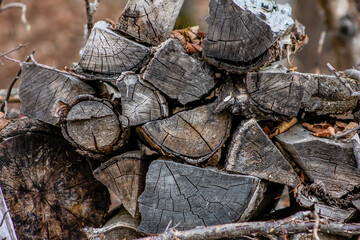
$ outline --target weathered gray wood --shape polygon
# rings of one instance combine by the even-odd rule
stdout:
[[[74,148],[63,139],[52,135],[41,133],[40,128],[36,133],[34,125],[34,133],[23,133],[15,131],[0,144],[7,151],[0,151],[0,183],[13,220],[17,235],[21,239],[84,239],[84,235],[80,229],[86,226],[98,227],[102,220],[108,209],[109,203],[109,196],[105,187],[93,178],[88,163],[76,153]]]
[[[126,117],[128,121],[126,125],[130,126],[134,126],[146,123],[155,120],[162,118],[168,117],[169,113],[167,103],[165,98],[160,92],[144,82],[140,80],[140,76],[135,74],[131,72],[124,72],[117,81],[117,86],[120,92],[121,96],[121,112],[122,116]]]
[[[138,230],[148,234],[160,233],[164,231],[168,225],[171,227],[177,225],[176,229],[181,230],[190,229],[199,226],[208,226],[234,222],[242,218],[242,215],[247,215],[245,220],[251,217],[248,214],[258,207],[259,202],[265,189],[263,184],[258,178],[224,173],[209,169],[199,168],[169,161],[158,160],[153,162],[150,166],[146,178],[146,185],[145,190],[139,198],[140,210],[142,217]]]
[[[259,1],[211,0],[209,4],[209,17],[206,19],[209,25],[207,35],[203,42],[203,54],[206,60],[219,68],[237,72],[246,72],[268,64],[283,55],[283,46],[291,44],[292,37],[301,39],[305,35],[301,28],[291,17],[291,9],[289,5],[278,4],[272,1]],[[299,36],[294,35],[290,37],[289,32],[300,32]],[[278,50],[270,48],[276,45]],[[289,41],[284,41],[280,38],[291,40]]]
[[[265,111],[290,116],[297,116],[300,109],[302,100],[305,94],[305,90],[309,82],[310,78],[304,74],[300,74],[293,72],[287,72],[277,69],[270,68],[257,72],[252,72],[247,74],[246,83],[252,102],[257,106]]]
[[[349,220],[356,214],[357,210],[354,208],[345,209],[341,209],[337,207],[334,207],[323,204],[317,203],[314,207],[315,212],[317,212],[320,217],[324,218],[338,222],[343,223],[348,221]]]
[[[30,116],[31,117],[56,126],[59,122],[59,118],[54,116],[54,112],[53,112],[55,104],[60,100],[68,104],[72,103],[77,95],[84,94],[94,94],[94,90],[85,83],[74,77],[61,74],[57,72],[41,68],[33,63],[24,62],[22,65],[22,82],[19,89],[19,94],[21,102],[21,114]]]
[[[350,239],[343,236],[334,235],[323,233],[318,233],[319,239],[324,240],[339,240]],[[314,237],[313,233],[302,233],[298,234],[294,234],[291,239],[292,240],[313,240],[314,238]]]
[[[293,187],[297,186],[299,182],[299,178],[292,168],[288,161],[284,157],[264,132],[255,120],[251,119],[239,125],[235,131],[232,139],[228,148],[228,151],[225,168],[226,170],[247,175],[254,176],[274,182],[279,183]]]
[[[109,75],[119,74],[124,71],[135,71],[139,69],[148,62],[150,56],[150,52],[149,48],[128,39],[120,35],[111,28],[111,24],[104,21],[100,21],[95,24],[88,39],[87,43],[84,48],[80,59],[78,65],[75,69],[79,72],[91,72]]]
[[[0,235],[1,239],[10,240],[17,240],[17,236],[15,231],[13,222],[11,218],[10,213],[6,204],[1,187],[0,188],[0,222],[2,223],[0,226]]]
[[[171,98],[177,100],[182,104],[185,104],[199,99],[209,92],[210,89],[214,87],[215,81],[210,68],[205,62],[202,62],[184,53],[184,49],[180,42],[174,39],[170,39],[163,43],[155,54],[154,58],[150,62],[144,74],[144,79],[150,83],[162,92]]]
[[[123,12],[118,21],[117,29],[135,38],[140,41],[148,43],[153,45],[157,45],[166,40],[173,29],[176,20],[182,6],[184,0],[153,0],[149,1],[137,0],[129,0]]]
[[[80,96],[71,107],[66,117],[66,121],[62,126],[62,131],[65,137],[75,146],[84,151],[103,154],[109,154],[114,153],[124,146],[127,140],[129,134],[129,130],[123,128],[116,109],[115,109],[109,101],[84,96]]]
[[[360,172],[357,168],[356,160],[355,160],[351,143],[344,143],[335,140],[315,137],[300,125],[295,125],[287,131],[277,136],[276,139],[290,155],[293,160],[303,169],[308,177],[313,181],[322,181],[325,185],[327,192],[332,196],[338,198],[351,191],[360,184]]]
[[[138,128],[138,131],[141,135],[153,148],[166,155],[179,157],[192,164],[203,162],[208,159],[218,151],[226,141],[231,127],[231,117],[229,113],[225,111],[220,114],[212,114],[213,103],[192,110],[180,112],[175,115],[165,119],[150,122]]]
[[[93,173],[96,178],[106,186],[119,198],[123,205],[133,217],[138,217],[138,204],[137,200],[144,188],[145,184],[145,176],[148,166],[148,162],[145,160],[140,151],[131,151],[123,154],[112,158],[106,162],[102,164],[99,168],[95,169]]]

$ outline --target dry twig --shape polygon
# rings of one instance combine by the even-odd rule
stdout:
[[[19,3],[15,2],[13,3],[9,3],[0,8],[0,12],[13,8],[20,8],[22,10],[21,21],[25,26],[28,31],[29,29],[30,31],[31,27],[27,20],[26,15],[26,11],[27,7],[26,4],[23,3]],[[1,1],[0,4],[1,6]]]
[[[87,17],[87,34],[84,35],[84,36],[86,35],[86,39],[88,38],[90,34],[93,27],[93,16],[97,10],[99,5],[100,0],[94,0],[94,2],[92,3],[89,2],[89,0],[85,0],[85,5]]]

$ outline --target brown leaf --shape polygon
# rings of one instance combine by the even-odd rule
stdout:
[[[186,45],[186,49],[188,53],[197,53],[198,51],[192,44],[188,43]]]
[[[4,118],[4,115],[6,115],[2,112],[0,112],[0,130],[4,128],[10,121]]]
[[[331,127],[329,127],[325,129],[315,129],[317,130],[313,133],[311,133],[315,136],[320,137],[331,137],[331,136],[336,133],[335,132],[334,128],[330,126]]]
[[[277,135],[282,133],[286,131],[297,123],[297,118],[293,117],[290,121],[290,122],[283,121],[280,125],[275,128],[272,133],[269,137],[272,138]]]
[[[343,122],[337,121],[336,122],[336,126],[340,127],[338,128],[344,128],[342,129],[346,128],[347,124]]]
[[[344,132],[352,129],[358,126],[358,123],[352,122],[351,122],[344,128]],[[356,133],[356,131],[353,131],[355,132],[350,133],[345,136],[347,138],[352,138]]]

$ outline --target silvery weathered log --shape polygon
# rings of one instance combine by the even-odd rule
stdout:
[[[251,119],[239,125],[235,131],[232,139],[228,148],[228,153],[225,161],[226,163],[225,169],[232,172],[240,173],[246,175],[254,176],[274,182],[279,183],[293,187],[297,186],[299,182],[299,178],[292,168],[289,162],[284,157],[264,132],[255,120]]]
[[[2,225],[1,223],[0,227],[0,236],[3,238],[10,240],[17,240],[17,236],[15,230],[13,222],[6,203],[4,197],[1,187],[0,188],[0,217]]]
[[[109,208],[109,194],[105,187],[94,179],[87,161],[75,152],[75,150],[67,141],[53,133],[43,132],[41,125],[37,125],[34,120],[26,120],[20,119],[20,124],[11,124],[7,126],[6,137],[0,144],[6,151],[0,150],[0,181],[6,202],[10,211],[13,220],[17,235],[19,239],[84,239],[85,235],[80,229],[86,226],[99,227]],[[32,132],[24,132],[16,127],[22,125],[31,125]],[[0,131],[1,137],[4,131]]]
[[[248,1],[222,0],[211,0],[209,4],[210,11],[207,20],[209,25],[207,35],[203,42],[203,54],[208,62],[222,69],[240,73],[249,71],[268,64],[278,59],[298,50],[290,45],[302,45],[306,37],[302,26],[291,18],[291,9],[289,5],[278,4],[273,1],[266,1],[262,0],[256,1],[252,0]]]
[[[75,70],[80,73],[93,74],[101,74],[109,76],[116,75],[118,76],[122,71],[135,71],[139,69],[148,62],[150,56],[150,52],[149,48],[126,38],[126,37],[120,35],[111,28],[111,24],[104,21],[100,21],[95,24],[93,28],[86,44],[82,52],[81,57]],[[100,75],[98,76],[100,79],[104,76]],[[115,76],[113,80],[117,80]]]
[[[154,45],[157,45],[166,40],[173,29],[176,20],[182,6],[184,0],[154,0],[150,1],[136,0],[129,0],[123,12],[118,21],[117,29],[129,35],[142,42]]]
[[[21,102],[21,114],[27,115],[31,117],[53,125],[57,125],[60,119],[54,115],[54,108],[57,102],[61,101],[68,104],[72,103],[77,95],[84,94],[95,94],[94,90],[89,86],[75,77],[62,74],[57,72],[42,68],[33,63],[24,62],[22,65],[22,82],[19,89],[19,94]]]
[[[330,139],[316,137],[310,134],[311,133],[300,125],[295,125],[287,131],[277,136],[276,139],[289,154],[294,161],[303,169],[308,177],[313,181],[320,181],[324,183],[327,192],[332,196],[338,198],[348,193],[360,184],[360,172],[357,168],[356,160],[353,154],[352,144]]]
[[[131,151],[114,157],[109,160],[96,169],[95,169],[93,173],[96,179],[97,179],[110,189],[120,200],[123,205],[131,215],[133,217],[138,217],[138,202],[137,200],[144,188],[145,182],[145,176],[148,166],[148,162],[145,160],[140,151]]]
[[[263,195],[266,189],[266,184],[259,179],[254,177],[224,173],[210,169],[191,166],[169,161],[158,160],[151,163],[146,178],[146,185],[145,190],[139,198],[140,210],[142,218],[138,230],[148,234],[161,233],[168,227],[176,226],[177,230],[191,229],[197,226],[207,226],[247,220],[254,215],[264,197]]]
[[[155,120],[162,118],[168,117],[169,113],[167,103],[165,97],[157,90],[141,80],[141,77],[131,72],[124,72],[117,81],[117,86],[120,92],[121,96],[121,112],[122,116],[126,117],[128,122],[123,124],[130,126],[134,126],[146,123]]]
[[[168,118],[150,122],[142,126],[137,129],[141,135],[151,146],[161,153],[165,155],[178,157],[190,163],[194,164],[202,162],[209,159],[212,156],[222,147],[229,135],[231,127],[231,117],[229,113],[225,111],[219,114],[213,114],[212,111],[213,104],[202,106],[192,110],[180,112]]]
[[[177,100],[182,104],[186,104],[193,101],[198,100],[209,92],[209,90],[213,88],[215,84],[214,78],[210,68],[205,62],[201,62],[185,53],[183,47],[179,41],[174,39],[169,39],[161,45],[155,54],[154,58],[150,62],[144,74],[143,78],[166,95],[173,99]]]

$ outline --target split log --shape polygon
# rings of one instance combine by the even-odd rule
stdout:
[[[87,43],[83,50],[80,60],[75,70],[81,73],[98,73],[103,74],[97,77],[103,79],[102,75],[115,75],[114,81],[122,71],[134,71],[138,70],[148,62],[150,57],[150,52],[149,48],[128,39],[120,35],[115,31],[112,28],[110,23],[104,21],[100,21],[95,24],[88,39]]]
[[[196,164],[207,160],[217,152],[223,145],[229,135],[231,127],[231,115],[225,111],[220,114],[212,114],[213,103],[192,110],[180,112],[166,119],[150,122],[138,128],[137,129],[140,134],[150,145],[153,148],[165,155],[178,157],[192,164]]]
[[[68,104],[72,103],[77,95],[84,94],[95,94],[94,90],[89,86],[75,77],[63,74],[39,67],[34,63],[24,62],[21,64],[22,72],[22,82],[19,89],[19,94],[21,102],[21,114],[23,114],[50,124],[55,125],[59,124],[59,118],[54,116],[53,110],[57,102],[61,101]]]
[[[173,99],[177,100],[183,105],[193,101],[198,100],[206,94],[214,87],[215,81],[210,68],[205,62],[201,62],[185,53],[183,47],[179,41],[174,39],[169,39],[161,45],[148,65],[143,78],[154,86],[166,95]]]
[[[342,223],[346,222],[349,220],[356,214],[357,210],[353,208],[346,209],[342,209],[335,207],[330,206],[323,204],[318,203],[314,205],[314,209],[316,213],[317,212],[320,217],[334,221]]]
[[[89,166],[85,160],[76,153],[74,148],[64,139],[43,132],[34,125],[32,133],[23,133],[15,131],[0,144],[7,151],[0,151],[0,184],[3,188],[4,196],[10,210],[19,239],[86,239],[80,228],[91,226],[95,227],[102,223],[102,220],[108,209],[109,203],[109,196],[105,187],[94,179]]]
[[[247,175],[254,176],[274,182],[279,183],[293,187],[297,186],[299,182],[299,178],[292,168],[289,162],[284,157],[264,132],[255,120],[251,119],[239,125],[234,133],[228,149],[225,170]]]
[[[110,240],[124,239],[128,240],[135,239],[145,236],[144,235],[136,231],[139,224],[139,220],[132,217],[124,208],[120,208],[116,214],[108,221],[106,223],[102,228],[94,228],[88,227],[83,229],[86,235],[88,240],[97,240],[101,239]]]
[[[165,98],[159,91],[142,81],[139,75],[135,75],[134,73],[130,72],[124,72],[117,81],[117,86],[120,92],[121,96],[121,112],[122,116],[126,117],[129,123],[123,123],[129,126],[134,126],[139,125],[155,120],[166,117],[168,117],[169,113],[167,103]]]
[[[114,106],[108,100],[95,98],[91,96],[83,95],[77,97],[75,101],[69,109],[69,113],[64,113],[65,121],[61,124],[63,136],[81,151],[78,151],[87,155],[92,153],[99,154],[99,158],[103,154],[113,154],[123,149],[128,139],[130,131],[122,127],[122,123],[119,118],[119,114]]]
[[[168,227],[177,226],[176,230],[182,230],[194,228],[198,226],[208,226],[234,222],[240,220],[247,220],[255,213],[262,200],[266,187],[262,181],[255,177],[230,174],[224,173],[209,169],[196,167],[168,161],[157,160],[151,163],[146,178],[146,185],[145,190],[139,198],[140,210],[142,218],[138,230],[148,234],[161,233]]]
[[[184,1],[185,0],[155,0],[151,1],[135,0],[129,0],[123,12],[118,21],[117,29],[129,35],[142,42],[154,45],[157,45],[166,40],[173,29],[176,20]]]
[[[103,164],[93,172],[95,178],[101,182],[119,198],[125,208],[130,213],[133,218],[138,217],[138,204],[137,200],[144,188],[145,182],[145,176],[148,166],[148,162],[145,160],[140,151],[131,151],[123,154],[112,158]]]
[[[233,72],[242,73],[256,69],[269,64],[279,58],[285,57],[292,52],[296,52],[306,39],[303,26],[295,22],[291,17],[291,10],[290,6],[262,0],[249,3],[245,1],[224,0],[224,1],[211,0],[209,4],[208,31],[207,35],[203,42],[203,54],[209,63],[219,68]]]
[[[10,240],[17,240],[17,236],[14,227],[13,222],[10,215],[7,205],[5,201],[1,187],[0,188],[0,235],[1,239]]]
[[[278,141],[289,154],[294,161],[303,169],[308,177],[313,181],[320,181],[324,183],[327,191],[330,195],[336,198],[339,198],[351,191],[360,184],[360,171],[358,170],[351,143],[343,143],[339,141],[330,139],[320,138],[314,136],[300,125],[295,125],[286,132],[276,136],[276,141]]]

